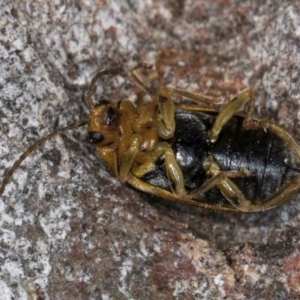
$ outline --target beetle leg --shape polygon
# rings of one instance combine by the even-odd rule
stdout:
[[[166,87],[164,88],[170,92],[168,93],[179,95],[193,101],[203,104],[207,106],[211,106],[212,104],[216,104],[216,101],[217,103],[219,99],[201,94],[200,93],[190,92],[186,90],[178,88],[170,87]]]
[[[184,179],[183,174],[175,158],[174,153],[171,147],[168,144],[168,146],[165,150],[165,158],[166,172],[169,179],[169,180],[175,184],[175,191],[177,195],[184,195],[186,194],[184,186]]]
[[[259,211],[267,210],[265,209],[270,209],[279,205],[283,204],[289,200],[298,193],[299,193],[300,189],[300,176],[297,176],[294,178],[288,183],[284,186],[263,204],[259,205],[253,205],[254,209],[250,211],[252,212]]]
[[[90,108],[91,109],[95,108],[95,106],[92,100],[92,95],[94,91],[97,81],[105,75],[112,75],[114,76],[120,73],[121,73],[121,69],[112,69],[110,70],[106,70],[98,72],[93,78],[91,82],[88,87],[87,93],[86,100],[87,103]]]
[[[159,115],[160,117],[158,125],[158,133],[159,137],[166,140],[171,138],[174,136],[175,128],[175,110],[174,103],[170,96],[169,92],[167,88],[162,88],[159,93],[158,97]]]
[[[102,146],[96,145],[97,150],[98,154],[101,158],[106,164],[109,169],[117,176],[118,176],[118,161],[117,154],[116,150],[112,147],[108,146]]]
[[[165,142],[161,142],[156,145],[156,146],[152,151],[144,152],[140,152],[137,158],[137,164],[134,168],[132,172],[136,177],[141,178],[147,174],[148,173],[155,170],[155,163],[159,158],[163,156],[165,152],[167,147],[167,143]]]
[[[218,165],[214,160],[211,155],[204,163],[204,168],[207,174],[212,177],[208,180],[195,192],[190,195],[191,199],[196,199],[200,197],[206,192],[217,186],[220,190],[225,198],[235,207],[239,210],[248,210],[250,206],[253,206],[250,201],[246,199],[242,192],[229,178],[234,178],[247,176],[251,175],[249,171],[245,169],[238,171],[221,171]]]
[[[210,140],[213,144],[217,139],[223,127],[239,110],[246,102],[249,102],[249,106],[246,117],[244,121],[244,126],[248,129],[252,128],[254,124],[256,127],[263,125],[261,124],[255,125],[260,121],[253,120],[253,116],[255,108],[255,100],[254,91],[251,89],[245,89],[245,90],[233,97],[230,101],[220,112],[209,134],[210,136]],[[185,90],[171,87],[166,87],[162,90],[168,91],[167,92],[179,95],[191,100],[210,106],[217,102],[217,98],[215,98],[196,93],[189,92]],[[182,106],[177,105],[178,109]],[[185,105],[181,107],[184,109]]]
[[[140,150],[140,146],[142,141],[142,136],[138,134],[134,134],[130,137],[129,142],[129,146],[127,150],[124,154],[122,158],[120,160],[119,175],[118,173],[120,181],[125,181],[132,170],[137,156]]]
[[[175,187],[175,193],[178,195],[185,195],[184,180],[182,172],[175,158],[174,153],[171,147],[168,143],[164,142],[159,142],[154,150],[153,149],[152,155],[149,155],[140,166],[134,168],[134,165],[138,157],[140,150],[140,146],[142,142],[142,137],[138,134],[133,134],[130,138],[129,143],[129,147],[120,160],[119,177],[121,181],[126,181],[130,173],[134,173],[135,175],[141,177],[153,169],[154,163],[158,158],[164,155],[165,159],[166,171],[170,183],[173,183]]]
[[[233,178],[245,176],[249,176],[250,174],[248,170],[233,171],[229,171],[225,172],[221,171],[218,165],[214,160],[211,155],[204,163],[204,168],[206,171],[206,173],[212,177],[205,183],[194,193],[190,195],[192,199],[196,199],[201,196],[206,192],[216,186],[218,187],[223,195],[230,203],[234,207],[241,211],[247,212],[252,211],[253,207],[252,203],[248,200],[245,197],[241,190],[235,185],[233,181],[228,178]]]
[[[135,188],[145,193],[166,199],[173,202],[181,202],[190,205],[198,206],[199,207],[203,207],[215,210],[217,209],[215,206],[191,200],[185,195],[177,195],[167,190],[150,184],[140,179],[133,174],[128,175],[127,183],[129,184]],[[234,210],[228,209],[228,211],[232,211]]]
[[[209,134],[210,136],[210,140],[213,144],[217,140],[220,132],[221,132],[222,128],[238,111],[245,103],[249,101],[249,106],[246,118],[245,119],[244,124],[250,123],[253,118],[254,111],[255,107],[255,102],[254,91],[251,89],[246,89],[240,93],[232,98],[228,104],[221,110]]]
[[[220,207],[206,203],[202,201],[190,199],[189,195],[177,195],[167,190],[147,183],[147,182],[143,181],[132,174],[130,174],[127,179],[127,183],[133,187],[145,193],[165,199],[172,202],[181,203],[188,205],[191,205],[196,207],[200,207],[206,209],[210,209],[215,211],[238,212],[237,208],[231,207]]]
[[[272,123],[271,122],[268,126],[268,128],[274,132],[280,137],[282,138],[282,139],[297,156],[299,161],[300,159],[300,150],[299,146],[291,136],[286,131]]]
[[[141,164],[134,168],[132,174],[137,177],[140,178],[149,172],[154,170],[155,166],[154,164],[160,157],[164,156],[167,176],[170,182],[171,188],[172,190],[172,184],[174,184],[175,189],[174,193],[178,196],[184,196],[186,193],[184,185],[184,179],[183,174],[175,158],[174,153],[170,145],[166,142],[159,142],[153,151],[147,154],[145,154],[146,156]]]
[[[249,171],[236,171],[234,176],[230,176],[230,172],[222,172],[217,164],[214,160],[212,156],[210,156],[205,163],[204,167],[207,173],[208,174],[213,176],[211,180],[215,177],[221,177],[217,184],[216,184],[225,198],[229,201],[231,205],[241,211],[248,212],[255,211],[255,206],[245,197],[243,193],[235,183],[229,178],[234,177],[248,176],[250,175]],[[219,174],[221,174],[224,173],[223,179]]]
[[[222,193],[227,200],[236,208],[240,211],[248,213],[262,211],[273,208],[286,202],[291,199],[294,195],[298,193],[300,189],[300,177],[298,176],[294,178],[288,183],[284,186],[262,204],[256,204],[258,205],[253,204],[246,198],[242,192],[230,179],[226,179],[218,185]]]
[[[249,176],[249,171],[247,170],[241,170],[239,171],[231,171],[225,172],[221,171],[206,181],[201,187],[191,194],[191,198],[193,198],[193,199],[199,195],[202,195],[216,186],[220,185],[222,182],[228,178],[235,178],[240,177]]]
[[[300,176],[294,178],[287,184],[278,191],[271,197],[262,204],[257,205],[253,204],[247,199],[243,193],[239,188],[230,178],[245,176],[250,176],[251,174],[246,170],[236,171],[222,172],[217,164],[211,155],[206,162],[204,166],[207,174],[214,176],[206,182],[194,193],[190,195],[191,199],[197,200],[197,198],[201,197],[204,193],[216,186],[218,187],[223,195],[233,207],[240,211],[249,213],[267,210],[286,202],[294,196],[300,189]]]
[[[272,122],[267,120],[260,120],[263,121],[262,127],[272,131],[284,141],[297,157],[298,161],[300,161],[300,150],[299,146],[289,133],[287,132],[283,129]]]
[[[153,93],[151,89],[147,87],[138,75],[137,72],[137,70],[142,69],[151,69],[152,67],[152,65],[145,62],[139,62],[137,65],[128,72],[128,76],[134,84],[138,86],[140,88],[146,93],[152,96],[153,96]]]

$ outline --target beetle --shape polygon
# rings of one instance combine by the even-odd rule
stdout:
[[[180,202],[217,211],[247,213],[263,211],[280,205],[291,199],[300,189],[300,148],[288,132],[271,120],[254,118],[255,97],[253,89],[246,89],[232,98],[222,109],[213,108],[216,99],[204,95],[173,87],[162,87],[156,95],[143,81],[138,73],[139,69],[150,69],[151,65],[141,62],[128,72],[128,77],[141,89],[151,97],[151,102],[136,106],[129,100],[114,102],[102,99],[96,106],[93,102],[92,96],[98,80],[106,75],[117,75],[120,70],[105,70],[96,74],[88,88],[86,100],[91,110],[89,121],[81,121],[61,129],[38,141],[22,154],[5,176],[0,191],[1,196],[7,183],[16,169],[31,152],[46,141],[68,130],[88,124],[88,141],[95,145],[98,154],[110,170],[118,179],[143,192],[175,202]],[[189,100],[192,104],[177,103],[173,101],[172,95],[180,96]],[[246,114],[237,113],[245,103],[249,105]]]

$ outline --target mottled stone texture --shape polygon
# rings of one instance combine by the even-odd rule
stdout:
[[[299,197],[280,208],[254,215],[239,215],[215,213],[153,199],[133,190],[107,173],[92,147],[85,142],[85,127],[48,142],[28,157],[13,177],[0,200],[0,299],[300,299],[299,211]],[[232,95],[251,85],[257,91],[257,115],[273,118],[299,138],[299,98],[300,9],[299,1],[177,0],[148,1],[86,0],[10,1],[0,0],[0,180],[16,158],[32,144],[43,136],[77,120],[87,119],[89,111],[84,99],[88,83],[97,70],[121,66],[127,71],[139,61],[146,60],[154,64],[154,70],[148,77],[154,89],[169,84],[215,96],[222,96],[225,103]],[[106,77],[99,85],[96,95],[115,101],[129,97],[134,100],[139,91],[120,76],[112,80]]]

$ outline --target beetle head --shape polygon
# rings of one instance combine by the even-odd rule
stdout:
[[[115,104],[111,104],[108,100],[101,100],[98,105],[93,108],[91,112],[90,117],[88,128],[88,135],[87,140],[91,143],[99,145],[104,146],[112,144],[117,141],[118,134],[117,127],[117,118],[118,112],[117,108]]]

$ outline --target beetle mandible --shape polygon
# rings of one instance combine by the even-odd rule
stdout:
[[[128,77],[140,88],[151,96],[151,102],[136,106],[129,99],[114,103],[103,99],[95,106],[92,97],[97,81],[105,75],[118,75],[118,70],[105,70],[96,74],[89,86],[86,99],[91,110],[89,122],[81,121],[61,129],[40,140],[23,153],[7,173],[0,188],[0,197],[7,183],[16,169],[31,152],[46,141],[68,130],[88,124],[88,140],[95,145],[99,156],[118,179],[143,192],[168,200],[220,211],[248,213],[262,211],[275,207],[286,202],[300,191],[300,150],[298,145],[288,132],[270,120],[254,118],[255,98],[253,89],[247,89],[236,95],[220,110],[212,108],[217,99],[178,88],[162,87],[156,95],[146,86],[138,73],[139,68],[148,69],[152,66],[142,61],[128,73]],[[185,98],[196,104],[173,103],[172,94]],[[237,113],[246,102],[249,107],[245,115]]]

